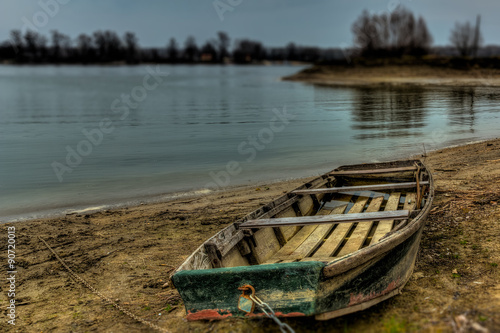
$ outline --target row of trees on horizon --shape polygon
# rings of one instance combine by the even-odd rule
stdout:
[[[311,62],[341,60],[346,58],[346,51],[352,56],[377,58],[384,57],[400,57],[407,55],[419,57],[439,50],[431,47],[433,40],[423,17],[416,18],[412,12],[401,6],[390,13],[370,14],[365,10],[353,24],[352,29],[355,47],[348,49],[332,48],[328,49],[300,46],[290,43],[284,47],[266,47],[261,42],[248,39],[235,40],[232,50],[230,36],[224,32],[218,32],[216,37],[199,46],[191,35],[184,42],[182,46],[172,37],[164,47],[152,48],[141,48],[137,36],[132,32],[126,32],[122,37],[112,30],[97,31],[90,35],[81,33],[75,40],[57,30],[51,31],[49,38],[35,31],[12,30],[10,40],[0,43],[0,62],[25,63],[126,63],[130,64],[151,63],[252,63],[265,61],[288,61]],[[456,24],[451,33],[450,40],[457,54],[463,57],[477,56],[482,40],[480,29],[480,16],[473,27],[469,22]],[[448,49],[442,48],[442,52],[451,53]]]
[[[237,40],[234,44],[234,49],[230,49],[231,41],[229,35],[224,32],[218,32],[217,37],[205,42],[202,46],[198,46],[194,37],[190,36],[186,39],[183,46],[179,45],[175,38],[171,38],[164,48],[141,48],[137,36],[131,32],[126,32],[121,38],[115,31],[96,31],[92,35],[82,34],[73,40],[68,36],[58,31],[52,31],[50,37],[50,45],[46,37],[34,31],[27,30],[24,34],[19,30],[13,30],[9,41],[3,42],[0,46],[0,60],[7,60],[17,63],[108,63],[125,62],[129,64],[136,64],[145,62],[164,63],[226,63],[230,62],[239,63],[246,63],[259,62],[264,60],[281,61],[315,62],[325,57],[328,52],[317,47],[304,47],[289,43],[286,47],[267,48],[260,42],[247,39]],[[339,53],[328,57],[340,57]]]

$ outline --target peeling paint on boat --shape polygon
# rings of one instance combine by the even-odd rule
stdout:
[[[200,320],[219,320],[234,316],[232,314],[232,313],[226,310],[216,309],[206,309],[195,312],[188,311],[187,315],[187,319],[191,321]]]
[[[350,297],[350,301],[348,305],[348,306],[352,306],[358,304],[363,303],[376,298],[387,294],[393,290],[397,289],[400,284],[400,279],[398,278],[397,280],[390,283],[387,288],[380,292],[372,292],[367,295],[361,293],[356,295],[351,293]]]

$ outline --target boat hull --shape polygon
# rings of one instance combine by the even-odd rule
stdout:
[[[421,237],[422,227],[405,241],[384,254],[350,270],[334,276],[325,277],[323,271],[328,265],[322,262],[311,261],[202,270],[181,271],[171,278],[178,289],[185,304],[188,320],[206,320],[223,319],[229,317],[249,317],[264,314],[257,309],[253,314],[248,314],[238,309],[238,302],[241,292],[237,288],[248,283],[256,289],[256,295],[271,306],[278,316],[285,317],[315,316],[321,321],[364,309],[388,298],[397,295],[408,280],[412,273]]]
[[[192,254],[171,278],[184,302],[188,320],[210,320],[231,317],[252,317],[266,315],[258,306],[249,313],[239,310],[238,305],[242,292],[239,288],[250,284],[255,290],[255,295],[270,306],[279,317],[315,316],[319,320],[326,320],[365,309],[400,293],[413,271],[426,218],[429,213],[434,195],[433,177],[419,160],[342,167],[333,171],[339,180],[330,181],[328,173],[293,191],[303,195],[299,197],[290,193],[251,213],[236,223],[226,228],[211,238]],[[312,229],[306,225],[312,219],[317,225],[322,218],[319,193],[326,193],[325,203],[332,199],[326,196],[339,190],[338,184],[347,189],[357,189],[356,184],[350,186],[349,179],[342,179],[347,174],[355,173],[350,179],[354,181],[364,181],[360,188],[366,189],[373,185],[398,189],[408,185],[406,177],[412,177],[411,170],[416,170],[416,190],[413,195],[390,192],[376,199],[358,194],[348,213],[363,215],[389,211],[383,216],[391,220],[389,213],[409,207],[407,218],[398,223],[384,220],[373,226],[371,234],[363,224],[367,244],[358,243],[356,251],[341,251],[347,243],[365,239],[353,234],[358,231],[358,224],[365,223],[359,216],[354,215],[360,222],[349,227],[350,233],[339,227],[342,223],[350,223],[345,216],[336,215],[338,226],[334,229],[322,228]],[[267,222],[274,217],[281,223],[291,220],[291,225],[299,220],[306,226],[295,230],[294,238],[286,237],[286,233],[295,227],[287,229],[267,227],[250,231],[245,230],[244,223],[251,224],[250,229]],[[382,222],[394,223],[390,229],[385,229],[373,243],[368,242],[369,237],[375,238],[375,232]],[[312,208],[318,218],[301,217],[309,214]],[[288,255],[283,257],[273,256],[278,250]],[[301,253],[301,257],[289,256],[294,253]],[[332,236],[337,230],[341,238]],[[374,173],[368,176],[364,169]],[[330,208],[332,213],[338,208]],[[334,238],[337,243],[329,242]],[[319,190],[314,186],[323,186]]]

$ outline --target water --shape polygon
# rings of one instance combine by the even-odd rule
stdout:
[[[6,221],[91,206],[100,207],[115,203],[166,197],[175,193],[194,191],[206,192],[222,187],[312,175],[328,171],[339,165],[394,159],[422,152],[424,143],[427,150],[498,136],[499,98],[495,88],[329,88],[278,80],[301,69],[289,66],[225,66],[51,67],[28,67],[0,66],[0,220]],[[169,76],[147,77],[148,73],[156,70]],[[121,95],[132,95],[127,102],[120,102]]]

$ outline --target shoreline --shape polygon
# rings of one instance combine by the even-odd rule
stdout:
[[[500,87],[500,70],[496,69],[476,68],[465,70],[440,67],[436,67],[425,65],[416,65],[412,66],[406,65],[364,66],[338,66],[316,65],[305,69],[293,75],[281,78],[281,80],[302,82],[317,85],[335,87],[391,87],[418,86],[423,87],[427,86],[470,87]]]
[[[87,215],[107,211],[111,211],[123,209],[130,209],[150,205],[165,204],[179,200],[195,199],[218,194],[225,194],[242,190],[247,190],[254,187],[264,187],[270,185],[301,181],[301,184],[314,177],[320,176],[322,173],[318,172],[309,176],[293,177],[282,179],[273,179],[266,181],[258,181],[246,184],[239,184],[216,190],[204,189],[197,189],[175,192],[168,192],[144,197],[140,197],[102,204],[97,203],[89,205],[82,204],[62,207],[50,208],[24,214],[8,215],[0,218],[0,225],[8,223],[15,223],[62,218],[68,215]],[[428,154],[439,150],[471,145],[497,139],[495,138],[488,138],[472,141],[468,141],[464,143],[460,142],[439,148],[428,150]],[[396,159],[405,159],[400,157],[388,158],[380,161],[388,161]],[[408,158],[419,158],[421,153],[408,156]]]
[[[45,209],[23,214],[16,214],[0,217],[0,225],[10,223],[19,223],[40,220],[45,220],[61,218],[70,215],[86,215],[123,209],[129,209],[151,205],[165,204],[180,200],[197,199],[212,195],[223,194],[240,191],[244,191],[256,187],[264,187],[277,184],[284,184],[292,182],[301,181],[302,183],[319,175],[315,175],[300,177],[293,177],[282,179],[277,179],[265,181],[261,180],[247,184],[234,185],[216,190],[204,189],[195,189],[177,192],[169,192],[158,194],[153,194],[149,196],[130,199],[102,204],[92,204],[88,205],[84,204]]]

